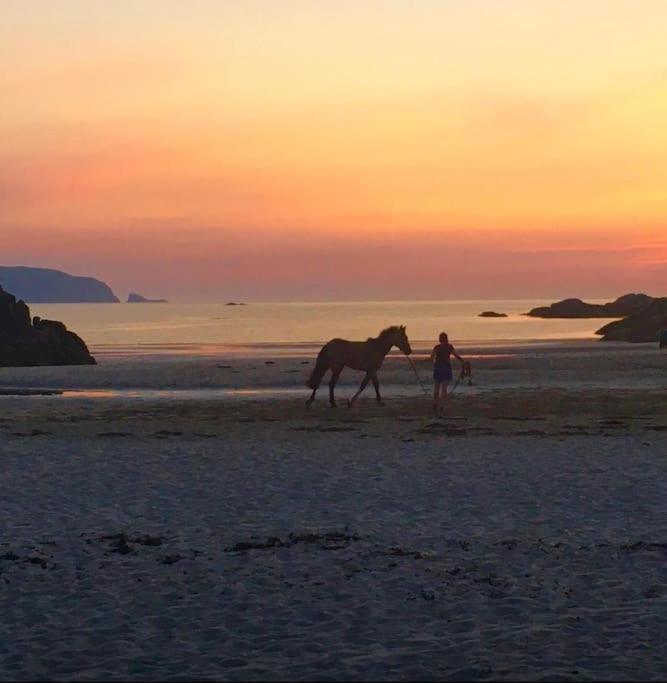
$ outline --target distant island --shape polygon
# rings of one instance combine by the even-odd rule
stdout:
[[[229,306],[244,306],[247,304],[243,303],[232,302],[228,302],[224,305]]]
[[[20,266],[16,267],[0,266],[0,284],[5,290],[14,293],[17,298],[30,303],[118,303],[119,300],[109,286],[102,281],[89,277],[74,276],[58,270]]]
[[[638,313],[656,299],[645,294],[636,294],[632,293],[620,297],[612,302],[601,304],[593,304],[587,303],[577,298],[566,299],[547,306],[534,308],[524,315],[533,317],[548,318],[621,318]]]
[[[168,303],[166,299],[152,299],[146,298],[139,294],[134,292],[133,292],[128,295],[127,303]]]
[[[491,311],[484,311],[478,315],[478,317],[491,318],[504,318],[509,317],[506,315],[508,314]]]

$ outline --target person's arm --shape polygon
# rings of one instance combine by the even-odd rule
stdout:
[[[435,362],[436,354],[437,347],[434,347],[431,353],[430,359],[433,364]]]
[[[465,363],[464,359],[456,352],[455,348],[451,345],[450,346],[450,353],[458,360],[463,364]]]

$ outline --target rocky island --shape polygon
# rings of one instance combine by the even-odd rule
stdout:
[[[66,326],[60,322],[40,319],[36,317],[31,321],[29,308],[23,301],[6,292],[0,286],[0,367],[42,366],[57,365],[89,365],[97,363],[91,355],[84,341],[74,333],[67,330]]]
[[[478,317],[491,318],[504,318],[508,317],[507,314],[493,311],[484,311],[478,315]]]
[[[133,292],[128,295],[127,303],[168,303],[166,299],[152,299],[146,298],[139,294],[134,292]]]
[[[20,266],[14,267],[0,266],[0,284],[5,290],[14,292],[18,298],[29,303],[118,303],[119,300],[109,286],[103,282],[94,278],[74,276],[58,270]]]
[[[601,304],[593,304],[587,303],[577,298],[566,299],[547,306],[534,308],[525,315],[542,318],[622,318],[637,313],[654,301],[654,298],[645,294],[636,294],[632,293],[620,297],[612,302]]]
[[[649,342],[657,342],[661,336],[661,332],[667,329],[667,297],[654,299],[640,311],[621,320],[610,323],[598,330],[596,334],[601,336],[602,341]]]

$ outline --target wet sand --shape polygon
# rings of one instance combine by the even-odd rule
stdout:
[[[571,350],[475,362],[475,387],[457,389],[444,418],[433,418],[405,362],[386,367],[387,406],[377,407],[371,392],[352,409],[330,409],[323,398],[307,411],[298,388],[308,368],[300,358],[276,358],[270,366],[243,359],[121,361],[95,368],[0,370],[0,388],[111,390],[95,398],[63,395],[0,397],[2,533],[0,537],[0,679],[339,680],[440,680],[661,680],[667,665],[667,518],[664,496],[667,469],[667,358],[646,347],[619,347],[603,353]],[[228,394],[234,388],[254,388],[263,394]],[[352,384],[341,387],[341,400],[352,392]],[[277,399],[275,388],[296,392]]]

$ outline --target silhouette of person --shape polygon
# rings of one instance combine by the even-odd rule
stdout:
[[[439,336],[439,344],[434,347],[430,357],[433,364],[434,396],[434,411],[438,414],[441,408],[441,404],[447,400],[447,388],[449,383],[453,378],[453,374],[451,360],[451,355],[459,360],[463,366],[465,360],[460,356],[449,342],[448,335],[443,331]]]

